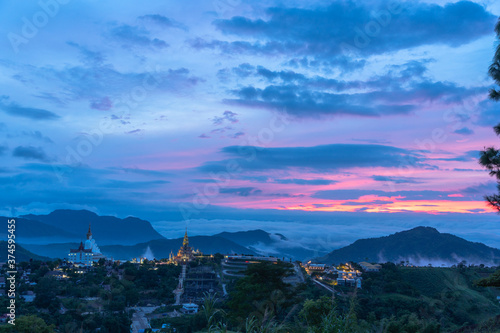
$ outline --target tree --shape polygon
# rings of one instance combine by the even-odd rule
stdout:
[[[493,59],[493,61],[489,68],[489,74],[494,80],[497,85],[500,85],[500,44],[498,44]],[[492,88],[489,95],[492,100],[499,101],[500,99],[500,91],[495,89],[496,88]],[[500,18],[496,24],[495,31],[498,39],[500,39]]]
[[[29,333],[33,332],[42,333],[49,333],[54,332],[54,326],[48,326],[43,319],[38,317],[34,315],[30,315],[28,316],[23,316],[19,317],[16,321],[16,330],[20,333]]]
[[[498,270],[490,276],[486,278],[476,281],[476,285],[486,287],[500,287],[500,270]]]
[[[343,316],[338,313],[333,299],[324,296],[316,300],[306,300],[302,309],[299,314],[299,317],[304,321],[308,333],[326,333],[343,332],[348,333],[357,331],[357,320],[355,312],[356,302],[355,297],[351,298],[349,310],[347,314]]]
[[[35,289],[36,296],[34,302],[37,307],[47,309],[52,313],[56,313],[60,308],[60,301],[57,296],[59,285],[58,281],[51,277],[42,277],[39,281]]]
[[[325,316],[335,309],[334,303],[332,299],[326,296],[322,296],[322,297],[316,300],[306,300],[301,311],[300,310],[299,316],[305,323],[307,327],[315,326],[319,326]]]
[[[493,147],[489,147],[482,151],[481,152],[479,163],[490,171],[490,176],[494,176],[497,181],[497,186],[499,193],[485,196],[485,200],[500,213],[500,150],[498,150]],[[500,43],[498,43],[493,59],[493,61],[489,68],[489,75],[495,82],[497,86],[500,86]],[[500,286],[500,271],[498,271],[488,278],[480,280],[477,284],[481,286]],[[489,97],[495,101],[500,101],[500,90],[493,88],[490,90]],[[495,32],[499,41],[500,41],[500,18],[495,27]],[[500,135],[500,123],[493,127],[493,128],[498,137]]]
[[[291,274],[292,268],[291,264],[280,262],[276,263],[268,262],[263,262],[249,265],[245,272],[245,276],[237,281],[235,288],[231,293],[228,305],[231,310],[231,316],[241,322],[250,315],[264,319],[266,312],[272,311],[274,316],[282,316],[287,306],[293,303],[290,287],[287,283],[283,282],[283,278]]]
[[[204,303],[202,307],[205,318],[206,319],[208,332],[216,332],[218,327],[225,325],[224,318],[226,314],[222,309],[216,308],[217,303],[219,300],[216,295],[205,292],[204,295]]]
[[[479,160],[480,164],[490,171],[490,176],[496,177],[499,194],[494,194],[485,196],[486,201],[500,213],[500,150],[498,150],[493,147],[489,147],[482,151]],[[493,61],[489,68],[489,75],[494,80],[497,85],[500,85],[500,43],[498,43],[495,54],[494,53]],[[489,95],[490,98],[495,101],[500,101],[500,90],[492,88]],[[495,30],[498,40],[500,40],[500,19],[496,25]],[[493,127],[495,132],[500,137],[500,123]]]

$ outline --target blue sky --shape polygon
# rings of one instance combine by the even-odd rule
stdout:
[[[491,128],[498,120],[499,105],[488,100],[487,93],[493,83],[486,73],[496,45],[493,29],[500,12],[500,5],[492,1],[310,1],[253,1],[227,0],[179,2],[149,1],[139,4],[110,1],[48,1],[0,2],[0,86],[0,184],[3,215],[46,213],[58,208],[88,209],[98,213],[123,216],[134,215],[153,221],[158,228],[171,233],[171,227],[189,223],[197,233],[249,229],[253,224],[276,231],[288,222],[289,233],[299,235],[310,220],[328,223],[332,230],[342,226],[367,231],[360,236],[375,234],[366,221],[378,220],[380,234],[424,223],[499,247],[498,218],[485,204],[482,196],[495,192],[495,184],[477,162],[478,151],[498,141]],[[322,228],[310,228],[319,235]],[[359,236],[354,232],[344,240]]]

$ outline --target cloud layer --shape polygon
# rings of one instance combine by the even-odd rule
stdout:
[[[19,35],[26,40],[15,46],[8,37],[1,40],[0,153],[5,166],[0,168],[1,209],[4,215],[45,212],[58,208],[86,208],[100,213],[123,216],[134,215],[158,221],[227,220],[220,225],[246,225],[244,221],[277,221],[281,223],[300,220],[297,235],[311,223],[333,224],[352,237],[352,228],[363,229],[363,221],[391,224],[386,231],[406,228],[405,217],[429,216],[436,226],[441,221],[461,220],[458,230],[476,232],[467,219],[493,218],[482,197],[497,190],[477,161],[479,150],[499,142],[491,127],[497,123],[500,106],[486,97],[492,84],[486,75],[495,39],[493,28],[499,12],[495,5],[476,1],[440,2],[383,1],[279,2],[233,2],[222,7],[201,0],[190,3],[153,1],[139,4],[116,2],[69,2],[31,37],[24,36],[22,21],[43,9],[37,3],[12,5],[0,28],[3,36]]]

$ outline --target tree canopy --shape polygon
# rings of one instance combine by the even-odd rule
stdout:
[[[495,177],[497,181],[498,192],[499,193],[485,196],[486,201],[500,213],[500,151],[493,147],[486,147],[481,153],[479,160],[480,164],[490,171],[490,175]],[[500,18],[495,27],[498,42],[492,63],[489,67],[489,75],[494,80],[497,87],[490,90],[490,98],[495,101],[500,101],[500,90],[497,86],[500,86]],[[493,127],[495,132],[500,137],[500,123]]]
[[[500,43],[498,43],[496,49],[493,59],[493,61],[489,68],[489,74],[491,78],[495,81],[496,85],[500,85]],[[490,90],[490,98],[496,101],[500,100],[500,92],[497,87]],[[495,30],[498,39],[500,42],[500,18],[496,25]]]

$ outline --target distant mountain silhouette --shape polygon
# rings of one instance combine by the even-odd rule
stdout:
[[[14,253],[16,264],[24,261],[28,261],[31,259],[36,260],[40,260],[45,261],[50,260],[49,258],[37,255],[27,250],[17,243],[15,247],[15,253]],[[8,241],[0,241],[0,262],[7,262],[9,252],[8,251]]]
[[[82,235],[77,236],[76,234],[42,222],[20,217],[15,219],[16,221],[16,240],[19,242],[30,242],[39,240],[41,242],[48,243],[53,242],[75,240]],[[0,226],[3,233],[0,230],[0,238],[7,239],[3,236],[7,230],[8,220],[11,218],[4,217],[0,217]]]
[[[458,263],[464,259],[469,263],[478,264],[482,263],[491,265],[500,263],[500,250],[489,247],[481,243],[472,242],[448,233],[441,233],[433,227],[417,227],[413,229],[378,238],[361,239],[348,246],[333,251],[325,256],[315,259],[319,262],[329,263],[338,263],[350,261],[358,262],[362,261],[375,262],[398,262],[407,260],[414,264],[424,264],[431,263],[435,265]]]
[[[243,246],[250,246],[255,244],[260,243],[267,245],[273,244],[276,240],[271,238],[271,234],[261,229],[256,229],[258,230],[254,230],[235,232],[224,232],[214,235],[228,239]],[[288,240],[283,235],[279,235],[281,240]]]
[[[116,259],[129,259],[135,257],[139,257],[143,256],[149,246],[155,258],[159,259],[168,257],[171,251],[175,256],[181,246],[184,239],[180,238],[178,239],[171,239],[155,240],[131,246],[119,246],[113,245],[100,247],[103,253]],[[189,245],[205,254],[213,254],[217,253],[226,254],[256,254],[255,252],[249,249],[224,238],[215,236],[191,236],[189,239]]]
[[[304,247],[300,244],[290,241],[283,234],[272,234],[260,229],[254,230],[235,232],[224,232],[214,235],[225,238],[250,249],[260,254],[267,255],[271,255],[279,257],[291,258],[295,260],[305,260],[326,253],[326,252],[311,249]]]
[[[31,229],[23,230],[17,229],[20,238],[43,238],[53,234],[55,238],[59,237],[62,240],[55,242],[67,241],[70,239],[77,241],[85,238],[90,223],[91,223],[93,236],[97,241],[99,245],[114,244],[129,245],[141,243],[157,239],[165,239],[151,225],[148,221],[133,217],[129,217],[122,219],[111,216],[100,216],[92,212],[85,210],[57,210],[47,215],[25,215],[21,217],[25,220],[29,220],[31,225],[39,229],[48,225],[53,228],[48,228],[43,234]],[[36,222],[44,223],[37,226]],[[30,240],[22,240],[26,243]]]
[[[178,239],[164,239],[154,240],[134,245],[110,245],[100,246],[101,252],[108,257],[112,257],[117,260],[128,260],[141,257],[146,253],[148,246],[156,259],[167,258],[171,251],[176,254],[182,244],[183,238]],[[193,236],[189,238],[190,244],[194,249],[198,249],[205,254],[213,254],[217,253],[228,254],[232,253],[243,254],[257,254],[249,249],[224,238],[216,236]],[[51,244],[45,245],[27,244],[23,246],[35,253],[53,258],[67,258],[70,248],[77,248],[79,243],[62,243],[60,244]]]

